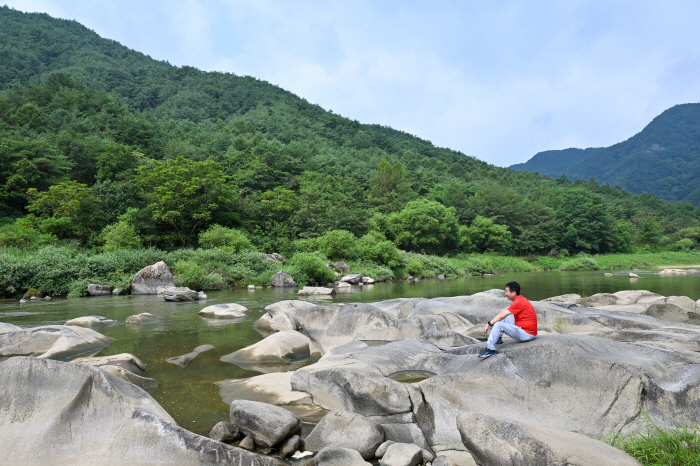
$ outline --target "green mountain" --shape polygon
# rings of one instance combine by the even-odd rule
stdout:
[[[386,126],[364,124],[330,112],[274,85],[251,77],[172,66],[103,38],[78,23],[0,7],[0,246],[56,240],[100,248],[108,237],[135,236],[130,244],[154,245],[163,248],[198,244],[198,235],[215,224],[240,231],[260,250],[271,252],[314,250],[308,243],[332,230],[346,230],[370,244],[383,244],[382,236],[407,250],[444,254],[492,251],[508,254],[533,254],[565,249],[571,253],[693,247],[700,238],[700,211],[689,204],[665,202],[650,194],[638,195],[597,182],[575,181],[497,167]],[[662,138],[639,145],[662,144],[668,153],[672,145]]]
[[[684,104],[672,107],[658,116],[641,131],[626,141],[604,148],[552,150],[538,153],[525,163],[513,165],[511,169],[543,173],[556,178],[563,174],[572,179],[594,179],[599,182],[620,186],[634,193],[652,193],[665,200],[688,202],[700,206],[700,104]]]

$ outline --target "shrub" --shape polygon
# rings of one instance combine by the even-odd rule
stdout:
[[[0,229],[0,246],[3,247],[29,248],[34,249],[52,245],[57,245],[59,242],[55,235],[42,233],[32,228],[22,219],[17,219],[14,223],[3,225]]]
[[[224,248],[233,252],[239,252],[249,250],[255,250],[255,247],[244,233],[235,229],[229,228],[215,224],[199,234],[199,243],[201,247],[206,249],[215,248]]]
[[[585,255],[579,255],[579,256],[561,263],[559,270],[564,271],[598,270],[598,266],[597,262],[591,256]]]
[[[360,257],[364,260],[387,266],[391,268],[408,267],[408,258],[398,250],[393,242],[387,240],[381,233],[375,232],[371,232],[358,240],[356,245]]]
[[[419,258],[415,257],[409,260],[406,269],[408,273],[415,277],[420,277],[422,276],[424,264]]]
[[[298,239],[292,242],[292,246],[291,249],[296,253],[301,252],[305,252],[310,253],[321,250],[320,238],[307,238],[305,239]]]
[[[684,238],[670,245],[670,249],[673,251],[687,252],[695,247],[695,243],[692,239]]]
[[[205,268],[193,262],[178,260],[173,267],[173,271],[177,278],[177,286],[185,286],[195,290],[219,290],[225,288],[225,282],[222,276],[217,273],[207,272]]]
[[[330,260],[340,260],[348,257],[355,248],[356,237],[351,232],[344,230],[333,230],[328,232],[319,238],[320,251],[324,253]]]
[[[307,276],[310,281],[322,283],[333,281],[335,278],[334,270],[327,266],[323,258],[316,254],[312,253],[296,253],[290,261],[290,265]],[[296,277],[290,273],[297,283]]]

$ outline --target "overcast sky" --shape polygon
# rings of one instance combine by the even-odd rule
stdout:
[[[607,146],[630,138],[664,110],[680,103],[700,102],[700,1],[486,1],[327,1],[139,0],[5,0],[7,5],[19,10],[46,12],[53,16],[76,20],[101,35],[176,66],[189,65],[208,71],[225,71],[266,80],[338,114],[367,123],[387,125],[503,167],[525,161],[541,150]]]

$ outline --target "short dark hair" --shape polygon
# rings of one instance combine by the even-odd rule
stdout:
[[[521,288],[518,282],[513,281],[506,283],[505,287],[508,288],[511,292],[515,292],[517,296],[521,294],[520,293]]]

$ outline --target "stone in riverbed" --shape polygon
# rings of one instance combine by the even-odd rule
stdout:
[[[203,291],[199,291],[197,294],[198,296],[198,300],[200,301],[204,301],[209,299],[207,295]]]
[[[373,458],[380,444],[384,442],[384,431],[382,427],[364,416],[341,409],[333,409],[321,420],[305,440],[304,446],[308,451],[319,452],[326,447],[334,445],[355,450],[359,452],[363,459],[367,460]]]
[[[175,281],[173,276],[165,262],[161,261],[146,267],[137,272],[132,282],[131,291],[131,295],[146,294],[158,294],[157,289],[165,287],[175,287]]]
[[[358,284],[363,281],[362,280],[362,275],[360,274],[349,274],[340,279],[341,282],[343,282],[351,284]]]
[[[126,295],[128,294],[128,290],[126,288],[120,287],[116,287],[112,292],[113,295]]]
[[[233,424],[229,422],[225,421],[221,421],[216,424],[210,431],[209,437],[214,440],[225,443],[231,443],[237,440],[241,435],[239,429]]]
[[[279,332],[269,336],[257,343],[222,357],[221,361],[232,363],[240,362],[247,363],[255,362],[260,363],[272,363],[289,362],[310,355],[309,344],[309,338],[298,332],[290,330]]]
[[[113,365],[103,365],[99,368],[111,374],[135,385],[143,389],[148,392],[152,392],[158,388],[158,384],[155,379],[139,376],[121,367]]]
[[[380,466],[417,466],[423,462],[423,454],[421,448],[414,444],[402,443],[396,443],[389,446],[384,454],[380,463]]]
[[[90,329],[81,327],[57,325],[44,326],[24,329],[0,335],[0,357],[29,356],[67,361],[82,356],[87,356],[95,354],[115,340]]]
[[[102,316],[84,316],[69,320],[64,324],[67,326],[76,326],[85,328],[89,328],[96,331],[100,329],[105,325],[117,322],[113,320],[106,318]]]
[[[241,440],[238,446],[240,448],[250,451],[254,450],[256,445],[254,440],[253,440],[252,436],[248,435]]]
[[[111,287],[107,285],[97,284],[87,284],[87,294],[90,296],[102,296],[111,295],[112,293]]]
[[[179,356],[175,357],[167,358],[166,361],[167,362],[177,365],[181,367],[185,367],[194,359],[200,354],[206,351],[213,349],[215,345],[201,345],[196,347],[195,347],[193,351],[184,355]]]
[[[0,364],[0,378],[3,395],[0,399],[0,449],[4,463],[21,465],[88,465],[99,464],[143,466],[157,464],[199,465],[206,464],[246,464],[261,466],[280,466],[279,460],[247,452],[195,434],[177,426],[171,416],[145,391],[100,369],[84,365],[35,358],[15,357]]]
[[[156,318],[153,314],[147,313],[140,313],[140,314],[127,317],[126,324],[139,325],[154,323],[158,320]]]
[[[332,295],[336,293],[335,288],[305,286],[305,287],[301,288],[303,289],[298,291],[298,295],[302,296],[311,295]]]
[[[280,271],[273,275],[271,279],[271,285],[275,287],[292,287],[296,288],[298,285],[288,273],[284,271]]]
[[[637,461],[619,449],[577,433],[557,429],[538,423],[522,421],[514,421],[503,417],[471,412],[458,415],[457,424],[462,440],[479,464],[486,466],[499,466],[507,464],[557,464],[575,466],[595,465],[600,466],[628,466],[639,465]]]
[[[381,459],[384,455],[389,446],[390,446],[396,443],[396,442],[392,440],[388,440],[384,442],[377,448],[377,449],[375,453],[375,457],[379,459]]]
[[[195,291],[192,290],[187,287],[170,287],[163,291],[163,299],[166,301],[176,302],[199,301],[199,294]]]
[[[231,422],[245,435],[251,436],[256,445],[265,448],[271,448],[281,443],[284,439],[301,431],[301,422],[294,414],[283,408],[259,402],[244,400],[236,400],[231,403],[230,414]]]
[[[85,357],[72,360],[73,363],[85,364],[97,367],[109,365],[122,367],[124,369],[137,375],[142,375],[147,369],[146,365],[138,358],[132,354],[128,353],[122,353],[114,355],[94,357]]]
[[[371,463],[366,462],[360,454],[355,450],[338,446],[332,445],[322,449],[315,458],[313,464],[315,466],[371,466]]]
[[[543,301],[550,302],[562,302],[567,303],[578,304],[577,305],[582,303],[582,299],[580,295],[576,294],[565,294],[563,295],[555,296],[544,299]]]
[[[297,435],[293,435],[283,442],[280,447],[279,452],[282,457],[286,457],[291,455],[296,452],[299,448],[301,444],[301,438]]]
[[[218,304],[206,307],[199,311],[198,314],[203,317],[210,318],[220,318],[224,319],[229,318],[245,318],[249,311],[246,307],[236,303],[226,303],[224,304]]]

